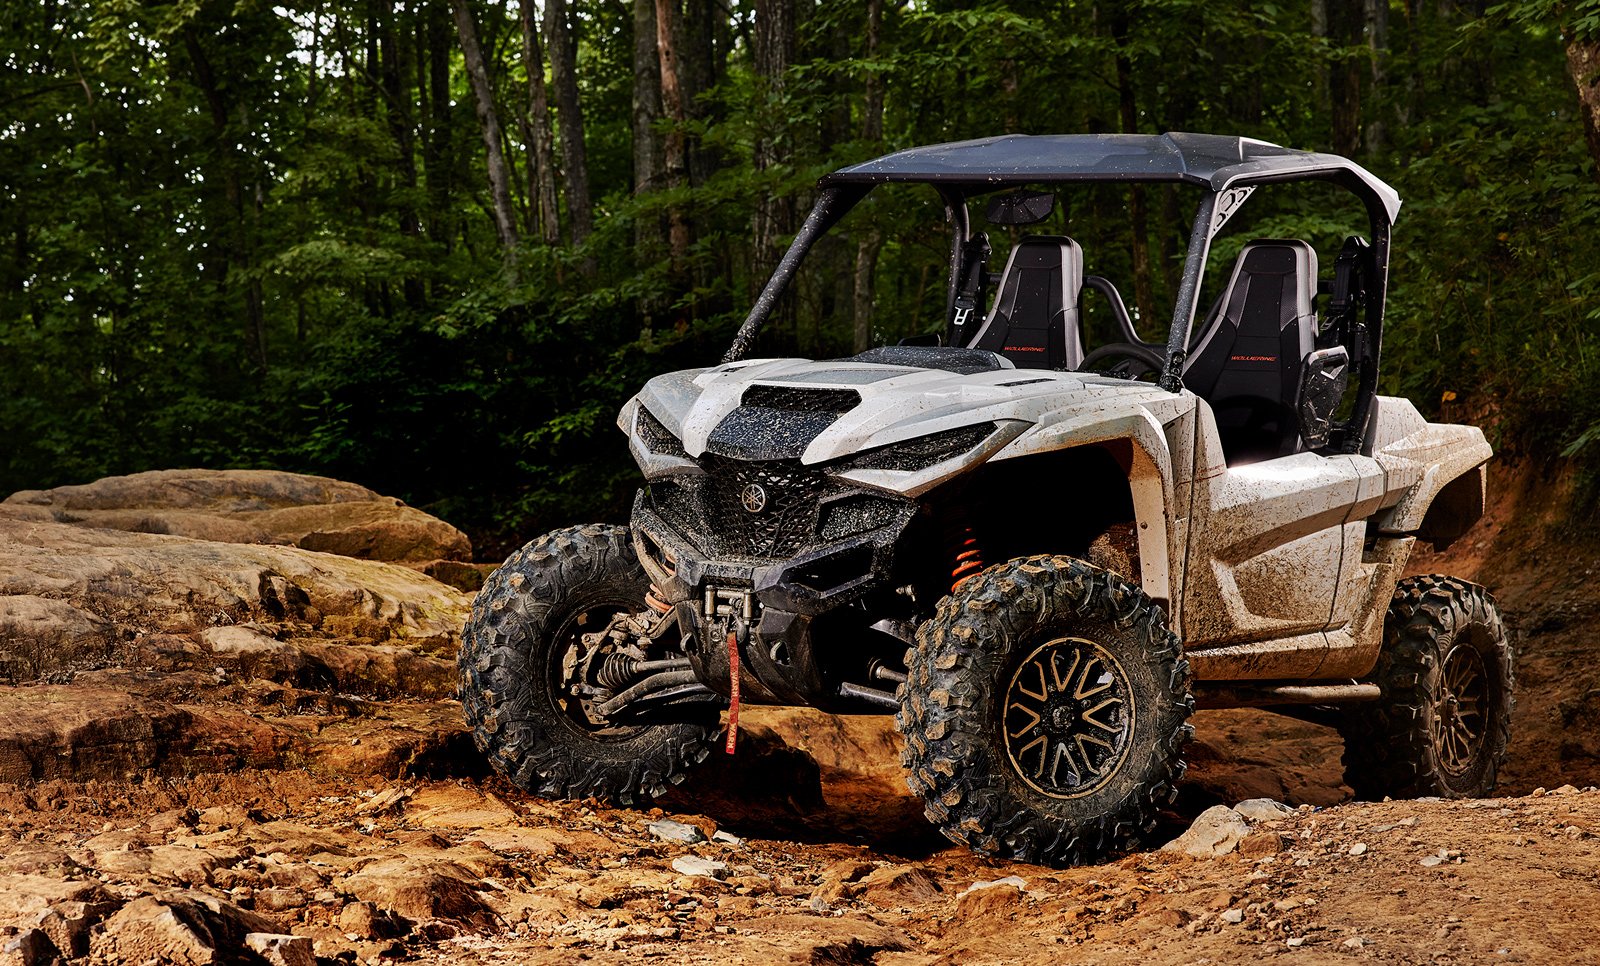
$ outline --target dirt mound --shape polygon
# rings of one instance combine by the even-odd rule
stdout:
[[[465,561],[472,556],[468,537],[440,519],[358,485],[320,477],[266,470],[162,470],[102,479],[88,484],[18,492],[0,504],[7,513],[28,519],[131,532],[172,535],[227,543],[280,544],[364,559],[418,563],[438,560]]]

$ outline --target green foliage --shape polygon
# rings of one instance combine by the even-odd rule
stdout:
[[[1393,254],[1384,384],[1434,411],[1493,423],[1502,445],[1542,457],[1593,460],[1600,451],[1600,359],[1590,342],[1600,317],[1600,199],[1562,44],[1600,32],[1594,0],[1501,3],[1480,15],[1451,3],[1390,4],[1385,48],[1375,55],[1358,25],[1313,35],[1310,1],[1137,0],[1126,4],[886,3],[877,49],[867,50],[861,2],[798,0],[793,64],[781,79],[756,74],[752,3],[716,4],[708,81],[683,128],[692,150],[687,182],[638,191],[632,181],[633,19],[629,4],[578,4],[579,65],[596,230],[583,247],[538,245],[529,204],[526,80],[515,5],[475,4],[506,136],[524,242],[510,280],[490,218],[482,145],[448,4],[223,0],[11,3],[0,17],[0,398],[0,492],[161,466],[275,466],[349,478],[427,507],[468,528],[489,558],[554,525],[625,515],[636,480],[614,414],[641,382],[660,371],[715,362],[777,253],[752,251],[753,214],[770,208],[792,233],[823,172],[897,147],[1008,132],[1171,130],[1236,133],[1310,149],[1334,148],[1335,81],[1351,70],[1359,96],[1356,155],[1406,199]],[[814,252],[761,351],[822,356],[850,352],[857,243],[877,241],[872,330],[880,342],[937,328],[943,311],[948,229],[932,193],[878,191]],[[1195,196],[1179,190],[1147,192],[1145,234],[1134,236],[1126,191],[1097,188],[1065,202],[1049,229],[1092,240],[1089,270],[1115,280],[1132,305],[1134,246],[1146,247],[1153,267],[1146,328],[1164,329]],[[1324,195],[1262,192],[1250,200],[1215,249],[1221,267],[1248,238],[1285,234],[1310,239],[1327,258],[1362,219]],[[691,245],[674,261],[661,239],[674,211],[691,224]],[[881,139],[863,134],[869,79],[885,93]]]

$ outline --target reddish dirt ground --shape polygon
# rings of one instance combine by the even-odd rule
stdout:
[[[656,811],[614,810],[529,798],[493,776],[391,781],[312,777],[297,770],[0,787],[0,923],[25,924],[40,898],[82,909],[82,942],[86,962],[179,961],[174,937],[95,918],[144,896],[180,911],[204,896],[221,905],[208,916],[308,937],[324,962],[402,960],[432,963],[678,962],[1203,964],[1262,960],[1447,964],[1600,962],[1592,940],[1600,873],[1600,683],[1590,635],[1600,608],[1592,577],[1600,551],[1562,507],[1574,506],[1569,485],[1499,468],[1490,482],[1496,497],[1486,520],[1446,554],[1419,553],[1409,569],[1475,578],[1497,594],[1518,646],[1519,701],[1500,797],[1484,801],[1352,803],[1340,779],[1339,742],[1331,730],[1254,710],[1199,713],[1190,774],[1166,830],[1175,836],[1206,806],[1265,796],[1299,807],[1294,814],[1257,824],[1235,852],[1210,859],[1154,850],[1100,865],[1060,871],[979,859],[934,834],[897,774],[897,740],[885,721],[787,712],[756,713],[738,759],[718,759]],[[737,839],[681,844],[652,834],[649,823],[663,817]]]

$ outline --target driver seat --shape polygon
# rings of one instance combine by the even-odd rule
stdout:
[[[1302,448],[1296,409],[1303,359],[1315,349],[1316,321],[1312,305],[1317,282],[1317,256],[1307,241],[1261,239],[1249,242],[1241,251],[1228,282],[1191,350],[1183,371],[1185,386],[1210,404],[1227,464],[1234,465],[1294,454]]]
[[[968,346],[1004,356],[1019,368],[1075,370],[1084,357],[1079,318],[1079,303],[1084,277],[1082,248],[1068,236],[1024,236],[1011,250],[996,290],[992,309]]]

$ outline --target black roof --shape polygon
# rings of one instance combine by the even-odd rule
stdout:
[[[1396,191],[1355,162],[1336,155],[1299,151],[1248,138],[1176,132],[1159,135],[1124,134],[1010,135],[916,147],[841,169],[822,178],[822,185],[849,183],[926,182],[978,186],[1071,181],[1183,182],[1216,189],[1269,182],[1328,177],[1381,204],[1391,223],[1397,215],[1401,203]]]

